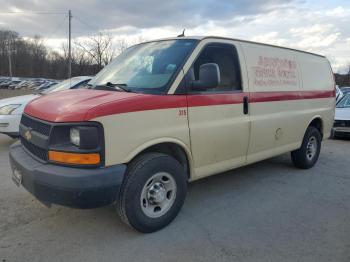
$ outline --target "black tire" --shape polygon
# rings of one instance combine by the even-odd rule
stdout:
[[[318,159],[320,153],[322,137],[319,130],[317,128],[313,127],[308,127],[304,136],[303,141],[301,147],[297,150],[291,152],[291,158],[294,165],[299,168],[304,169],[308,169],[314,166]],[[316,142],[315,143],[315,150],[313,151],[309,149],[309,147],[310,143],[314,143],[312,141]],[[312,151],[313,153],[310,152]]]
[[[184,169],[176,159],[168,155],[160,153],[146,153],[137,158],[129,164],[120,192],[118,206],[119,215],[124,222],[136,230],[143,233],[149,233],[157,231],[168,225],[176,217],[183,205],[186,196],[187,188],[187,176]],[[173,202],[165,213],[159,217],[154,218],[147,215],[144,211],[141,202],[141,195],[146,184],[154,175],[164,172],[171,176],[176,184],[176,190],[173,198]]]

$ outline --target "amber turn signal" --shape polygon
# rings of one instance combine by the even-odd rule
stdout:
[[[95,165],[100,164],[100,155],[97,153],[79,154],[81,153],[71,153],[55,151],[49,151],[49,160],[55,162],[64,164],[79,165]]]

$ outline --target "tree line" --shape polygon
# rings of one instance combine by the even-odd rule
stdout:
[[[63,79],[67,78],[68,72],[68,50],[67,45],[63,45],[60,53],[46,46],[43,39],[39,36],[35,36],[32,38],[23,38],[16,32],[8,30],[0,30],[0,76],[9,76],[9,58],[11,59],[12,75],[20,77],[26,77],[59,79]],[[93,75],[97,73],[117,55],[125,50],[130,44],[126,40],[122,39],[114,42],[110,35],[101,32],[96,35],[80,41],[75,40],[72,50],[72,76],[85,75]],[[335,74],[335,81],[340,87],[345,86],[350,86],[350,66],[348,74]],[[141,37],[134,44],[144,41]]]
[[[335,73],[334,76],[335,76],[335,80],[336,84],[340,87],[350,87],[350,65],[349,67],[349,73],[347,74],[339,74]]]
[[[32,38],[23,38],[16,32],[8,30],[0,30],[0,76],[10,76],[10,71],[12,71],[12,76],[25,77],[59,79],[63,79],[67,78],[68,72],[68,50],[67,45],[63,45],[61,52],[56,51],[46,46],[44,41],[39,35]],[[81,41],[75,41],[72,50],[72,76],[85,75],[94,75],[113,59],[117,55],[123,51],[128,47],[128,42],[121,40],[113,43],[111,36],[103,33],[98,33],[97,35]]]

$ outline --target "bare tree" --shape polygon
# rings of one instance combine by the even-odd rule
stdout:
[[[116,49],[116,55],[118,55],[124,52],[129,46],[129,44],[125,39],[121,38],[122,39],[117,39],[114,44]]]
[[[9,43],[10,40],[11,51],[11,61],[12,71],[14,76],[29,77],[41,77],[61,79],[66,78],[67,64],[67,51],[65,46],[62,46],[62,52],[59,52],[52,50],[46,46],[43,40],[40,36],[35,36],[31,38],[23,38],[16,32],[5,30],[0,30],[0,76],[10,76],[8,55]],[[72,75],[92,75],[99,71],[99,69],[95,62],[88,53],[78,48],[74,48],[73,52]]]
[[[75,45],[82,50],[88,54],[97,65],[99,70],[102,69],[105,65],[109,63],[115,55],[115,48],[112,43],[112,38],[110,35],[103,33],[100,32],[98,35],[91,37],[84,41],[78,42],[80,41],[75,41]]]
[[[7,30],[5,31],[0,31],[0,73],[5,72],[5,69],[9,75],[12,75],[12,54],[14,53],[15,47],[15,43],[19,36],[17,32]]]

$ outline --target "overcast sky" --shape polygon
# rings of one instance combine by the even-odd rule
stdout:
[[[29,37],[38,34],[45,38],[48,44],[55,48],[60,47],[67,37],[67,10],[71,8],[73,16],[73,38],[84,37],[96,34],[100,30],[105,30],[114,36],[116,41],[120,38],[124,38],[130,42],[134,42],[141,38],[146,40],[177,35],[186,27],[186,35],[214,35],[231,37],[281,45],[315,52],[326,55],[330,60],[335,72],[345,72],[350,64],[350,0],[219,0],[181,0],[176,1],[156,0],[133,1],[103,0],[62,0],[58,1],[38,0],[0,0],[1,9],[0,14],[0,28],[18,31],[23,36]],[[47,12],[51,14],[39,14],[35,12]]]

